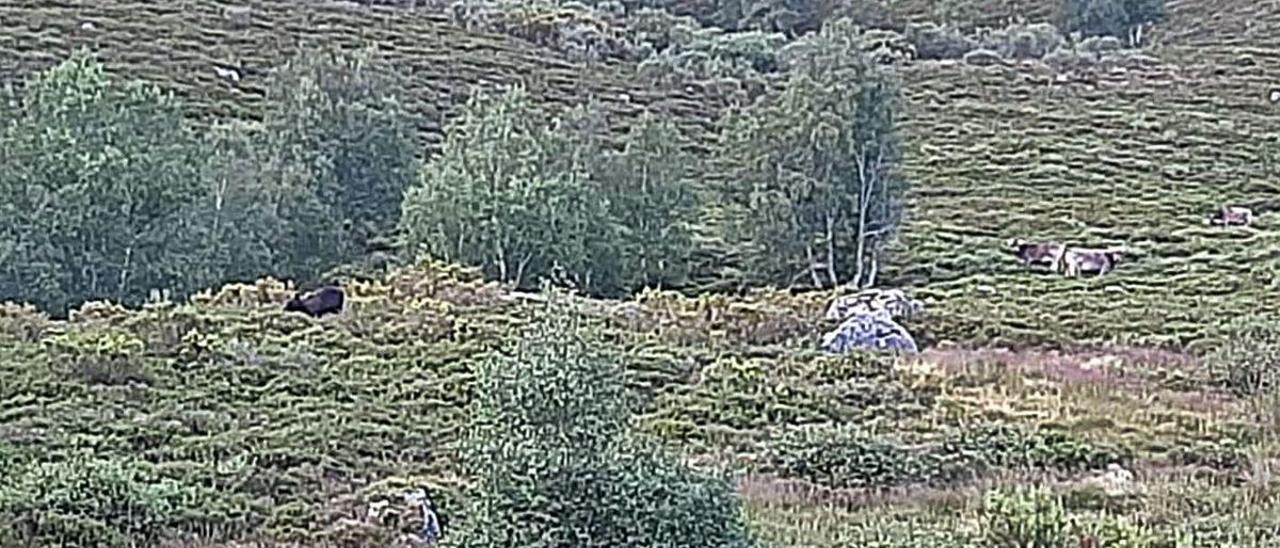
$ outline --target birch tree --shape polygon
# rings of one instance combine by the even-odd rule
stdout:
[[[724,164],[737,166],[731,178],[737,183],[727,197],[739,206],[738,222],[731,226],[750,258],[752,275],[777,283],[792,284],[803,281],[817,288],[847,283],[860,287],[875,285],[884,245],[895,233],[900,217],[905,182],[896,172],[901,153],[895,118],[900,90],[891,75],[869,61],[861,51],[858,38],[859,29],[847,20],[839,20],[789,46],[783,53],[789,77],[779,93],[729,116],[721,149]]]
[[[1136,47],[1142,44],[1143,27],[1162,21],[1166,15],[1165,0],[1063,0],[1058,8],[1059,25],[1068,33],[1079,32],[1085,37],[1107,35],[1126,40],[1130,47]]]
[[[391,69],[367,52],[345,53],[322,50],[301,52],[273,71],[268,85],[263,126],[257,133],[258,167],[265,184],[278,190],[282,199],[273,212],[287,220],[289,243],[279,251],[292,253],[281,266],[286,276],[310,279],[339,264],[358,259],[373,240],[396,228],[403,193],[416,177],[419,167],[414,156],[414,118],[394,94],[401,84]]]
[[[31,79],[17,96],[12,97],[0,131],[0,252],[0,299],[32,302],[57,315],[89,299],[111,299],[117,302],[137,302],[152,288],[185,290],[210,281],[189,263],[202,261],[195,222],[185,208],[201,194],[195,136],[185,124],[177,101],[170,95],[151,85],[118,82],[108,77],[103,66],[84,54],[78,54]]]
[[[423,168],[419,181],[405,193],[402,223],[410,253],[482,267],[489,276],[516,286],[535,287],[540,280],[553,278],[588,292],[609,284],[616,274],[606,269],[616,255],[617,231],[609,217],[608,202],[588,172],[587,161],[598,152],[573,137],[578,133],[538,112],[527,93],[520,87],[496,96],[477,95],[470,100],[461,115],[446,130],[448,137],[440,155]]]

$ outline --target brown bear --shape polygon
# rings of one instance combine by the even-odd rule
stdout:
[[[343,309],[345,298],[344,292],[340,287],[326,286],[305,295],[295,296],[285,304],[284,310],[288,312],[297,311],[303,312],[313,317],[319,317],[329,313],[340,313]]]

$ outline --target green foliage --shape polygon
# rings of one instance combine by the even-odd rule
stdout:
[[[264,120],[258,146],[261,176],[281,193],[274,205],[288,232],[281,254],[288,259],[275,273],[310,280],[330,267],[357,258],[375,237],[385,234],[397,225],[401,198],[417,173],[413,134],[416,128],[413,117],[388,90],[397,88],[391,70],[368,53],[345,55],[327,51],[303,52],[276,69],[268,83]]]
[[[29,301],[59,316],[84,301],[105,299],[132,305],[140,304],[153,288],[184,295],[226,279],[258,276],[270,272],[312,281],[325,269],[362,254],[368,241],[395,228],[402,191],[416,170],[412,147],[413,120],[383,90],[387,82],[363,59],[305,55],[286,64],[269,84],[264,127],[218,122],[207,132],[194,131],[171,95],[139,82],[119,83],[107,77],[104,67],[85,54],[78,54],[32,79],[0,121],[0,265],[0,299]]]
[[[728,18],[729,14],[737,12],[740,16],[736,22],[728,28],[747,30],[745,29],[779,32],[792,36],[796,36],[819,29],[826,17],[830,15],[835,3],[824,0],[721,0],[720,11],[723,17]]]
[[[467,0],[439,6],[449,9],[452,21],[466,28],[507,34],[560,51],[576,61],[597,61],[607,58],[630,58],[634,56],[635,44],[625,35],[620,23],[615,20],[625,9],[615,2],[563,0]]]
[[[17,106],[0,117],[0,266],[0,300],[27,300],[59,316],[83,300],[104,299],[137,304],[150,288],[161,287],[189,291],[213,281],[202,268],[187,268],[203,262],[200,205],[199,151],[195,134],[186,126],[175,99],[154,86],[137,83],[122,84],[107,78],[103,66],[84,54],[78,54],[29,80],[20,96],[11,99]]]
[[[471,421],[463,440],[463,471],[477,482],[467,499],[464,521],[454,542],[461,546],[752,546],[729,483],[690,471],[628,433],[628,408],[620,358],[596,329],[564,310],[555,295],[539,321],[518,333],[513,351],[500,353],[478,364],[476,397],[471,404]]]
[[[697,203],[693,185],[696,158],[683,148],[680,133],[671,123],[646,112],[632,126],[621,152],[605,151],[600,169],[595,170],[608,197],[612,220],[622,231],[614,252],[619,256],[622,286],[631,289],[645,287],[684,286],[687,281],[692,249],[692,224]]]
[[[806,426],[788,432],[773,448],[771,460],[775,472],[790,477],[802,477],[819,484],[842,488],[879,488],[913,484],[944,485],[982,475],[991,471],[1020,469],[1074,471],[1100,468],[1126,458],[1122,452],[1089,444],[1065,435],[1024,429],[1000,424],[984,424],[960,428],[946,433],[939,442],[923,442],[912,443],[891,434],[874,434],[855,427],[819,425]]]
[[[916,483],[944,483],[954,479],[959,470],[937,454],[929,455],[922,454],[895,440],[863,432],[856,428],[804,427],[791,433],[775,447],[774,465],[779,473],[787,477],[801,477],[822,485],[845,488],[890,487]]]
[[[984,499],[982,509],[983,531],[986,545],[996,548],[1063,548],[1070,546],[1071,538],[1070,529],[1071,525],[1061,500],[1047,491],[1036,488],[1024,488],[1018,487],[1007,492],[997,491],[989,492]]]
[[[537,110],[525,90],[517,88],[495,97],[477,95],[450,128],[444,153],[424,169],[418,183],[405,194],[403,222],[408,244],[414,251],[430,257],[477,266],[499,281],[529,288],[545,280],[595,294],[613,294],[645,286],[684,283],[691,245],[691,221],[695,204],[691,185],[693,164],[674,127],[646,114],[632,128],[621,151],[607,150],[601,139],[609,129],[598,108],[588,105],[546,120]]]
[[[188,520],[187,510],[198,505],[207,493],[171,480],[161,479],[145,464],[131,459],[75,457],[67,461],[26,463],[0,469],[0,541],[24,545],[63,545],[128,546],[157,541],[174,526]]]
[[[1141,25],[1162,21],[1166,14],[1164,0],[1062,0],[1059,6],[1059,26],[1069,33],[1080,32],[1084,37],[1097,36],[1110,36],[1128,40],[1130,45],[1138,45],[1140,37],[1136,29]]]
[[[443,153],[424,168],[418,183],[405,194],[403,222],[411,250],[443,260],[482,267],[487,274],[503,282],[528,286],[560,270],[572,273],[586,290],[615,282],[606,277],[617,239],[617,230],[608,217],[608,205],[586,170],[590,144],[575,141],[560,119],[552,127],[536,112],[527,93],[519,87],[495,97],[474,96],[462,115],[451,124]],[[596,275],[596,269],[604,270],[604,276]]]
[[[1206,364],[1216,381],[1238,395],[1254,395],[1280,389],[1280,379],[1277,375],[1280,370],[1280,329],[1274,322],[1266,320],[1234,319],[1228,322],[1220,345],[1206,357]]]
[[[151,379],[141,358],[146,344],[129,333],[116,330],[86,330],[60,334],[45,341],[51,353],[60,358],[58,362],[70,368],[70,372],[90,382],[108,384],[125,384],[131,382],[147,382]]]
[[[739,213],[730,226],[744,250],[752,274],[770,283],[787,285],[807,276],[815,287],[848,283],[863,286],[874,284],[882,247],[893,234],[900,216],[900,201],[905,182],[895,171],[900,155],[895,119],[899,98],[897,85],[888,73],[872,64],[862,50],[859,30],[845,19],[834,23],[788,47],[783,56],[791,71],[781,92],[729,116],[721,150],[724,165],[733,166],[731,186],[725,199],[736,204]]]

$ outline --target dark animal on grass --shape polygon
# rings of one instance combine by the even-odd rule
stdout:
[[[1207,224],[1229,226],[1247,226],[1251,224],[1253,219],[1253,213],[1251,209],[1241,206],[1224,206],[1207,219]]]
[[[1039,264],[1044,264],[1050,271],[1056,271],[1057,267],[1065,248],[1063,244],[1058,242],[1030,243],[1018,238],[1013,238],[1008,243],[1009,250],[1023,262],[1028,267]]]
[[[1113,271],[1116,267],[1123,254],[1121,250],[1111,249],[1067,248],[1061,257],[1062,271],[1066,276],[1077,277],[1084,273],[1092,273],[1101,276]]]
[[[302,312],[314,317],[318,317],[331,313],[338,313],[342,311],[345,299],[344,291],[340,287],[326,286],[308,294],[292,298],[285,305],[284,310],[290,312]]]

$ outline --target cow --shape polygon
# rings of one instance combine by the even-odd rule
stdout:
[[[326,286],[308,294],[294,297],[285,304],[284,310],[288,312],[302,312],[313,317],[318,317],[331,313],[341,313],[345,300],[345,293],[340,287]]]
[[[1060,265],[1061,272],[1069,277],[1077,277],[1086,272],[1096,273],[1098,277],[1113,271],[1123,255],[1123,251],[1116,249],[1095,249],[1071,247],[1066,249],[1061,256]]]
[[[1010,251],[1022,261],[1024,265],[1030,267],[1034,265],[1044,263],[1048,270],[1053,271],[1058,270],[1058,264],[1062,257],[1065,247],[1061,242],[1030,243],[1018,238],[1012,238],[1007,244]]]
[[[1253,220],[1253,213],[1251,209],[1241,206],[1223,206],[1207,219],[1205,223],[1213,225],[1231,226],[1235,225],[1242,226],[1247,226],[1251,224]]]

